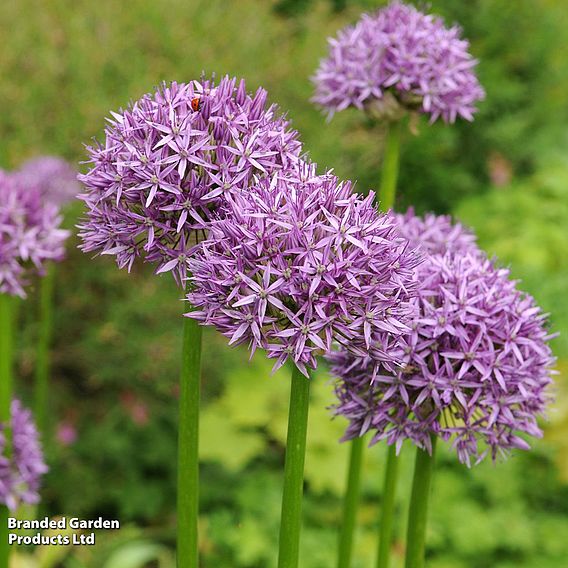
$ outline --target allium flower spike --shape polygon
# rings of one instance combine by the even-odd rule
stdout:
[[[493,460],[506,455],[512,448],[529,449],[524,436],[540,437],[542,433],[536,419],[543,412],[549,400],[547,388],[551,382],[553,358],[547,341],[551,338],[546,329],[546,319],[531,297],[517,289],[507,270],[498,268],[480,252],[462,252],[430,255],[417,269],[417,278],[422,283],[416,303],[419,314],[409,334],[393,339],[384,337],[389,349],[403,363],[399,367],[380,361],[380,371],[376,372],[377,363],[370,358],[354,358],[344,351],[332,355],[333,373],[339,378],[336,391],[339,399],[336,412],[349,420],[346,440],[373,431],[372,443],[385,440],[399,448],[407,438],[421,448],[431,452],[430,440],[432,435],[451,441],[460,461],[470,466],[490,455]]]
[[[48,471],[43,455],[38,434],[30,411],[24,408],[18,400],[13,400],[11,404],[11,421],[9,427],[10,442],[6,440],[4,424],[0,424],[0,502],[13,511],[22,503],[34,505],[39,502],[39,490],[42,476]],[[8,447],[9,453],[5,454]]]
[[[46,261],[60,261],[64,255],[64,242],[70,232],[61,229],[60,225],[62,220],[57,206],[44,200],[40,188],[37,184],[30,183],[30,179],[23,179],[19,175],[9,174],[0,171],[0,292],[25,297],[25,287],[33,273],[43,275]]]
[[[223,77],[217,85],[211,80],[165,84],[108,119],[104,143],[89,147],[91,170],[79,178],[87,189],[82,197],[88,208],[87,217],[80,226],[83,251],[116,256],[118,267],[130,269],[138,256],[157,266],[157,272],[171,272],[180,284],[186,273],[188,252],[211,218],[222,216],[230,195],[247,189],[253,180],[288,168],[298,161],[301,148],[297,135],[275,105],[267,105],[267,92],[259,88],[254,95],[247,93],[244,81]]]
[[[349,182],[341,183],[331,174],[317,175],[313,164],[300,164],[295,176],[276,175],[258,181],[250,190],[231,197],[233,214],[212,224],[209,237],[189,261],[191,289],[188,299],[197,310],[187,315],[216,328],[230,339],[230,344],[247,343],[252,352],[261,347],[276,361],[275,370],[291,358],[303,373],[316,367],[316,355],[330,351],[332,342],[336,341],[357,353],[368,352],[374,333],[401,333],[408,329],[404,323],[408,316],[408,300],[414,290],[413,269],[417,262],[415,255],[408,250],[407,242],[398,236],[392,216],[377,213],[373,203],[374,195],[363,198],[353,193]]]
[[[461,38],[461,29],[456,26],[447,29],[442,20],[436,16],[424,14],[412,6],[395,1],[373,14],[364,14],[356,24],[342,29],[335,38],[329,39],[329,55],[322,60],[313,80],[316,90],[313,101],[327,111],[330,116],[349,107],[355,107],[382,118],[397,119],[407,110],[415,110],[429,115],[431,123],[441,118],[446,122],[454,122],[458,116],[472,121],[476,103],[485,96],[473,70],[477,62],[470,54],[468,42]]]
[[[56,205],[61,207],[74,200],[78,195],[80,191],[80,185],[77,180],[77,173],[71,165],[63,159],[53,156],[41,156],[26,161],[14,175],[20,177],[23,185],[36,186],[42,194],[43,198]]]

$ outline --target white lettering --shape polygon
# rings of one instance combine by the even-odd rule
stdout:
[[[120,529],[120,524],[118,520],[107,520],[100,517],[96,519],[84,520],[77,518],[71,518],[69,521],[69,527],[73,529]]]

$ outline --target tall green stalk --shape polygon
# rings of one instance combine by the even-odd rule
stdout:
[[[402,126],[402,120],[389,121],[387,132],[385,150],[383,159],[381,183],[379,196],[380,198],[380,207],[384,212],[394,207],[396,191],[399,169],[400,143],[400,137]]]
[[[387,568],[389,564],[392,539],[392,532],[395,504],[396,491],[398,474],[398,466],[399,460],[396,454],[396,449],[395,445],[389,445],[387,455],[387,460],[382,497],[382,505],[380,521],[379,543],[377,561],[377,568]]]
[[[177,546],[177,568],[198,568],[198,522],[199,500],[199,454],[198,449],[199,425],[200,377],[202,336],[202,329],[196,320],[185,317],[184,321],[182,363],[180,386],[178,445]]]
[[[39,329],[37,351],[34,403],[34,415],[39,432],[45,436],[47,426],[46,419],[49,414],[49,388],[50,366],[50,348],[53,326],[53,302],[55,275],[55,264],[51,263],[48,267],[46,275],[41,279],[40,288],[39,323]]]
[[[398,470],[398,459],[394,446],[389,446],[387,453],[387,463],[384,480],[382,500],[382,509],[379,528],[379,544],[377,562],[377,568],[388,568],[390,557],[392,537],[392,531]],[[385,211],[394,208],[399,168],[400,144],[400,138],[402,127],[402,120],[389,121],[386,136],[386,142],[382,168],[381,188],[379,193],[381,210]]]
[[[379,195],[381,211],[387,211],[394,207],[399,168],[400,140],[402,120],[388,122],[385,149],[383,158],[381,182]],[[353,463],[354,459],[362,461],[363,447],[353,447],[360,443],[357,438],[351,442],[352,446],[351,450],[348,481],[346,491],[346,501],[344,507],[344,518],[340,536],[338,568],[349,568],[354,528],[355,524],[346,519],[345,515],[349,514],[355,518],[358,498],[354,501],[347,496],[358,494],[361,474],[361,466]],[[388,566],[390,551],[390,540],[392,532],[392,511],[394,507],[394,490],[392,496],[383,495],[383,503],[390,503],[392,498],[391,510],[387,519],[386,534],[383,534],[384,517],[387,512],[383,504],[383,515],[380,538],[382,554],[379,555],[380,568]],[[396,487],[397,468],[396,464],[397,456],[392,456],[389,450],[385,483],[385,489],[390,486]],[[345,508],[349,507],[348,513]],[[388,542],[388,546],[384,545]]]
[[[425,539],[426,533],[428,504],[435,459],[435,450],[436,438],[432,436],[432,456],[422,449],[417,449],[413,482],[409,512],[406,559],[405,568],[423,568],[425,561]]]
[[[347,480],[347,488],[344,500],[342,522],[339,539],[338,560],[337,568],[349,568],[351,564],[352,553],[357,513],[359,503],[362,461],[364,441],[363,437],[357,437],[351,443],[351,449]]]
[[[12,386],[13,378],[12,374],[13,354],[13,311],[14,299],[9,295],[0,293],[0,422],[6,425],[4,434],[8,440],[9,432],[7,426],[10,421],[10,412],[12,396]],[[8,568],[9,562],[10,548],[8,544],[8,534],[7,521],[9,514],[7,507],[3,505],[0,508],[0,568]]]
[[[278,568],[297,568],[299,560],[299,548],[302,519],[302,507],[304,468],[308,420],[310,381],[295,366],[292,373],[285,466],[280,530]]]

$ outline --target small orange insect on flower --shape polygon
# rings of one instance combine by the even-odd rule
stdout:
[[[192,110],[196,112],[199,111],[202,105],[201,99],[198,97],[196,97],[191,100],[191,106]]]

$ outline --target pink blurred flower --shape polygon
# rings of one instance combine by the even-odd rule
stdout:
[[[71,422],[61,421],[57,426],[56,434],[56,438],[57,442],[63,446],[70,446],[76,442],[78,436],[76,428]]]

